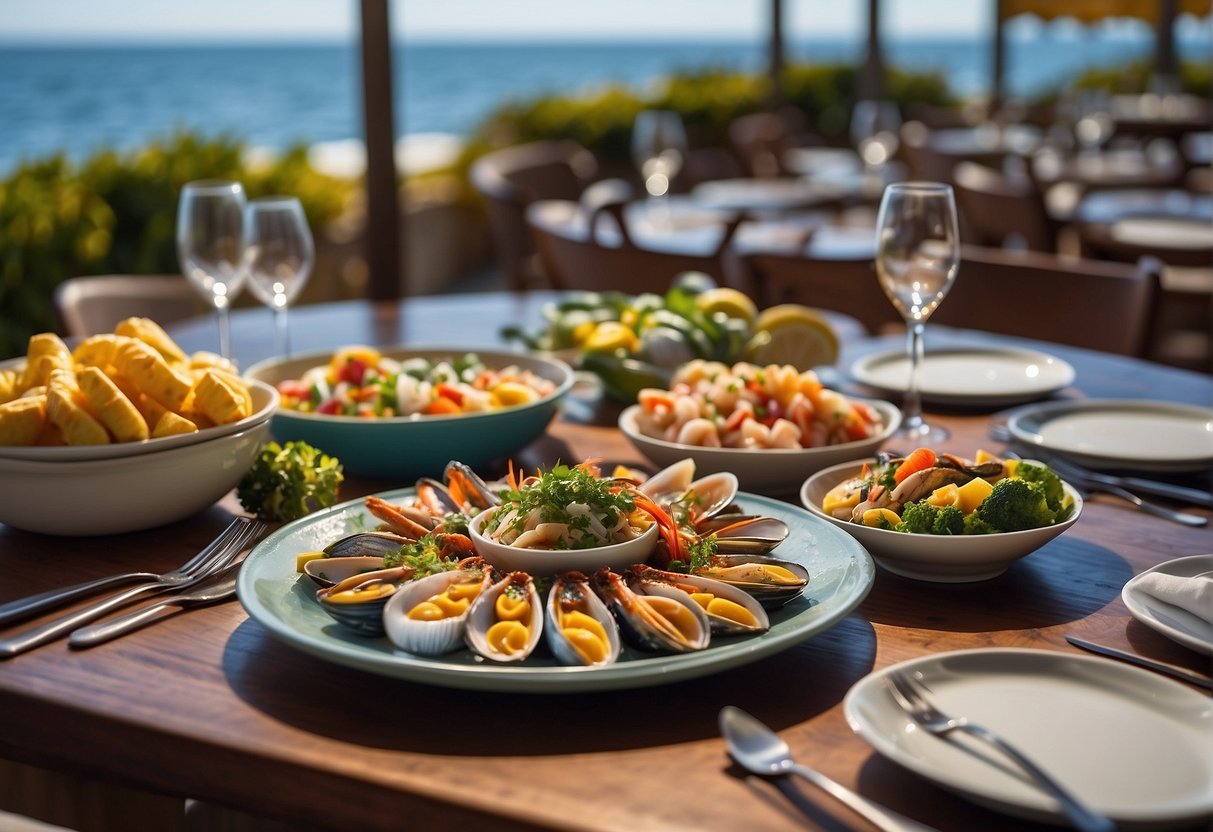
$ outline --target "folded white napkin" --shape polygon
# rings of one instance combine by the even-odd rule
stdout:
[[[1162,601],[1185,610],[1213,625],[1213,575],[1201,575],[1190,577],[1175,576],[1156,572],[1141,574],[1135,581],[1135,587],[1140,591]]]

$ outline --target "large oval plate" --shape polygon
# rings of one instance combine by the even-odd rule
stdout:
[[[771,614],[772,628],[760,636],[745,638],[713,638],[713,646],[697,653],[674,655],[645,654],[626,648],[618,664],[600,668],[562,667],[551,658],[533,657],[522,666],[501,666],[478,660],[465,650],[437,659],[417,657],[395,649],[386,638],[362,638],[344,629],[323,612],[314,599],[314,585],[294,570],[297,553],[317,550],[344,535],[375,525],[361,499],[341,504],[286,525],[256,546],[239,572],[238,597],[250,616],[287,644],[331,662],[379,674],[448,687],[509,692],[557,693],[647,687],[697,677],[754,662],[831,628],[865,598],[874,581],[875,567],[866,550],[849,536],[793,505],[743,492],[737,499],[743,508],[787,521],[792,533],[777,551],[779,556],[805,565],[813,576],[803,596]],[[380,493],[381,498],[396,502],[412,495],[412,488]]]

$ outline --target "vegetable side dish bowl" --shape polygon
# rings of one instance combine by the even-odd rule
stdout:
[[[998,514],[987,507],[967,521],[957,521],[956,534],[922,532],[920,528],[939,520],[934,532],[943,532],[948,518],[939,519],[940,509],[901,510],[885,516],[879,507],[859,511],[866,521],[849,519],[855,509],[848,504],[865,500],[875,506],[882,501],[872,499],[870,490],[857,493],[853,486],[864,476],[882,472],[882,458],[851,461],[830,467],[811,476],[801,486],[801,503],[811,512],[849,533],[867,549],[879,566],[902,577],[935,582],[970,582],[992,579],[1002,574],[1017,560],[1033,553],[1076,523],[1083,509],[1082,497],[1071,485],[1057,479],[1052,491],[1064,504],[1054,514],[1042,509],[1041,521],[1049,524],[1012,531],[995,531],[980,519],[985,511],[1002,523],[1004,515],[1024,516],[1018,504]],[[957,503],[971,515],[985,494],[971,486],[964,491],[965,479],[923,469],[923,487],[918,489],[919,502]],[[1024,491],[1018,483],[1001,496],[1021,500],[1013,491]],[[918,527],[915,531],[897,530],[896,520],[903,524]],[[983,465],[997,459],[979,453]],[[1014,479],[989,473],[988,480]],[[883,471],[896,471],[896,463],[887,463]],[[1018,463],[1044,468],[1043,464],[1024,461]],[[1013,475],[1016,465],[1007,460]],[[1029,468],[1019,472],[1030,477]]]
[[[475,467],[512,454],[542,434],[573,384],[573,371],[561,361],[516,353],[460,348],[406,349],[354,347],[261,362],[249,368],[244,376],[268,383],[285,393],[270,428],[277,441],[303,441],[340,460],[346,472],[368,477],[401,479],[440,475],[449,460],[459,459]],[[480,375],[479,366],[492,375],[513,367],[508,383],[489,383],[490,390],[474,390],[469,379]],[[293,408],[306,398],[310,412]],[[376,373],[364,372],[373,365]],[[460,378],[449,377],[452,369]]]

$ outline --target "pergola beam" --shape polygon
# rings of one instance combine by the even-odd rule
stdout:
[[[392,53],[389,0],[360,0],[364,138],[366,150],[365,187],[366,201],[365,256],[369,272],[368,297],[373,300],[395,299],[401,297],[405,285],[401,255],[402,215],[394,152],[395,138],[392,89]]]

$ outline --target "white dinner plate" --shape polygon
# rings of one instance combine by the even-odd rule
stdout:
[[[924,401],[947,405],[1000,407],[1035,400],[1066,387],[1076,377],[1072,366],[1060,358],[1038,351],[1015,348],[960,347],[932,349],[925,352],[922,370],[921,393]],[[851,366],[850,373],[855,380],[888,394],[904,394],[909,378],[909,360],[904,350],[876,353],[858,360]]]
[[[964,716],[999,733],[1071,789],[1077,798],[1119,823],[1156,827],[1191,824],[1213,814],[1213,700],[1181,684],[1145,670],[1101,658],[1043,650],[1000,648],[941,653],[905,662],[866,676],[851,688],[843,703],[849,726],[883,756],[942,786],[990,808],[1033,820],[1064,822],[1059,805],[1002,756],[968,735],[935,736],[918,728],[892,698],[886,678],[894,669],[918,673],[932,691],[934,703],[948,714]]]
[[[510,692],[546,693],[635,688],[694,678],[747,664],[785,649],[833,626],[863,601],[874,582],[875,567],[868,553],[851,537],[797,507],[769,498],[741,493],[737,502],[747,511],[780,518],[790,525],[790,533],[775,555],[807,566],[812,579],[801,597],[770,613],[771,629],[759,636],[720,638],[714,635],[707,650],[677,655],[647,654],[626,647],[618,664],[601,667],[563,667],[548,655],[534,656],[519,664],[503,665],[482,661],[465,650],[438,658],[423,658],[395,649],[386,637],[372,638],[357,636],[337,623],[318,607],[310,580],[295,571],[296,554],[317,550],[348,534],[377,525],[365,510],[364,500],[349,501],[287,524],[252,549],[239,573],[237,595],[249,615],[286,643],[330,662],[384,675],[449,687]],[[412,488],[380,493],[381,498],[396,502],[412,495]]]
[[[1207,221],[1160,217],[1134,217],[1117,221],[1111,226],[1110,235],[1117,242],[1134,245],[1159,248],[1200,250],[1213,248],[1213,227]]]
[[[1208,469],[1213,463],[1213,409],[1184,404],[1133,400],[1091,400],[1030,404],[1007,415],[1007,427],[1017,440],[1069,457],[1081,464],[1100,469],[1132,469],[1146,471],[1196,471]]]
[[[1137,620],[1185,646],[1202,653],[1213,656],[1213,625],[1188,611],[1168,603],[1142,591],[1137,585],[1141,576],[1150,573],[1157,573],[1181,577],[1191,577],[1213,571],[1213,553],[1179,558],[1156,565],[1127,582],[1122,590],[1121,597],[1131,613]]]

